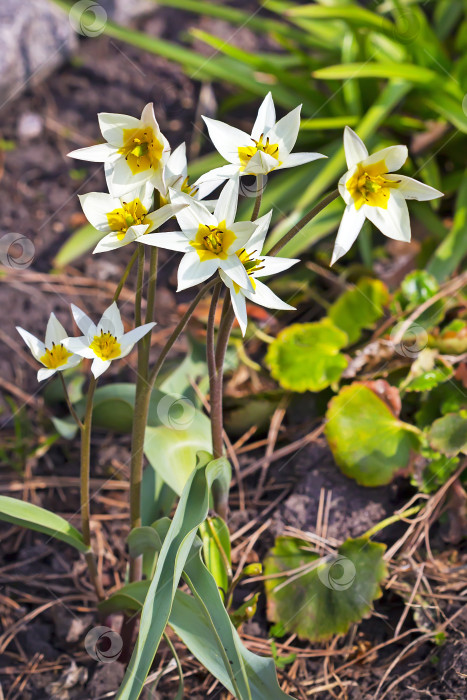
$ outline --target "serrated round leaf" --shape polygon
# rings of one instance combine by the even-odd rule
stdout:
[[[380,486],[390,483],[396,474],[408,466],[410,455],[410,451],[418,445],[418,438],[413,427],[397,419],[384,401],[379,398],[374,392],[362,383],[355,383],[343,388],[329,403],[326,418],[325,434],[337,465],[345,475],[354,479],[360,484],[366,486]]]
[[[441,365],[418,375],[409,381],[410,382],[404,386],[405,391],[412,392],[419,392],[428,391],[434,388],[440,384],[446,381],[453,376],[453,371],[451,368]]]
[[[338,351],[347,345],[348,340],[346,333],[335,326],[330,319],[326,318],[316,323],[294,324],[283,330],[269,346],[266,358],[266,362],[270,368],[272,376],[276,379],[283,388],[298,392],[313,391],[317,392],[329,386],[340,379],[342,373],[348,364],[348,359]]]
[[[386,285],[379,280],[365,277],[359,280],[355,286],[347,290],[333,303],[328,312],[328,316],[339,328],[347,333],[349,345],[355,343],[360,337],[363,329],[370,328],[384,313],[384,306],[388,301],[389,295]]]
[[[265,561],[265,576],[290,571],[290,576],[265,579],[268,620],[275,623],[281,623],[288,633],[296,633],[300,638],[312,641],[323,641],[337,634],[345,634],[352,623],[358,622],[372,611],[372,602],[381,596],[380,584],[386,576],[386,566],[383,559],[385,548],[383,544],[371,542],[367,538],[349,539],[340,546],[336,555],[320,558],[310,550],[310,543],[295,538],[279,537]],[[296,570],[304,566],[299,576]]]
[[[467,410],[463,410],[456,413],[450,413],[435,421],[428,433],[428,440],[433,449],[449,457],[455,456],[460,452],[467,453]]]

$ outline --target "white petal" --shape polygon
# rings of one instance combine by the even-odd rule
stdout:
[[[59,371],[62,371],[76,366],[82,361],[82,357],[78,355],[74,354],[70,357],[69,357],[65,364],[59,367]]]
[[[44,343],[27,331],[20,327],[16,327],[16,329],[19,333],[30,350],[33,356],[36,360],[40,361],[40,357],[45,353],[45,347]]]
[[[428,201],[445,195],[438,190],[414,179],[406,176],[395,174],[388,174],[387,179],[398,182],[399,184],[396,190],[406,199],[414,199],[420,201]]]
[[[371,207],[366,205],[361,208],[365,210],[366,216],[383,234],[392,239],[406,242],[410,242],[411,236],[410,220],[406,202],[402,194],[392,188],[387,204],[387,209],[383,209],[379,207]]]
[[[253,127],[251,137],[257,141],[259,140],[262,134],[266,135],[269,130],[274,126],[276,118],[275,108],[271,92],[269,92],[264,99],[260,107]]]
[[[282,163],[277,169],[282,169],[287,168],[294,167],[314,161],[322,158],[326,158],[328,157],[320,153],[308,152],[296,152],[288,155]]]
[[[346,186],[347,181],[353,176],[356,171],[356,165],[355,167],[346,172],[340,179],[338,182],[338,189],[341,196],[346,204],[352,204],[353,200],[351,195]]]
[[[245,297],[241,290],[237,293],[232,287],[230,290],[230,296],[234,312],[237,319],[243,336],[244,336],[246,331],[248,320]]]
[[[194,187],[198,187],[197,199],[202,199],[211,193],[215,189],[228,179],[235,176],[239,171],[239,164],[229,164],[209,171],[203,175],[194,183]]]
[[[300,120],[301,104],[278,121],[268,134],[271,143],[279,143],[279,152],[281,160],[285,159],[290,153],[296,142],[300,127]]]
[[[150,226],[147,230],[149,233],[156,229],[183,209],[190,205],[187,201],[176,205],[172,204],[168,204],[147,215],[144,220]]]
[[[187,176],[187,168],[186,145],[184,141],[172,152],[165,166],[166,172],[165,178],[167,186],[173,186],[173,182],[179,179],[183,182]]]
[[[148,125],[154,130],[155,136],[159,138],[161,134],[159,125],[155,116],[153,103],[151,102],[146,105],[142,111],[140,120],[142,125]]]
[[[209,260],[202,262],[201,261],[197,252],[191,252],[184,255],[180,263],[178,271],[178,286],[177,291],[181,291],[195,285],[205,281],[215,273],[219,267],[219,263],[217,259]]]
[[[156,324],[155,322],[150,322],[134,329],[130,331],[123,336],[121,340],[121,348],[122,348],[120,357],[122,358],[126,356],[133,348],[136,343],[149,332],[151,331]]]
[[[207,117],[203,117],[208,129],[209,135],[216,149],[222,156],[226,160],[231,163],[240,163],[238,148],[242,146],[252,146],[253,142],[250,136],[244,132],[236,128],[219,121]]]
[[[63,344],[65,348],[76,355],[90,359],[95,357],[94,351],[89,347],[89,343],[90,339],[86,336],[80,336],[82,337],[73,338],[69,337],[63,340]]]
[[[37,378],[39,382],[43,381],[49,378],[55,374],[57,370],[58,369],[52,369],[42,368],[38,370],[37,374]]]
[[[136,129],[141,127],[140,121],[136,118],[128,115],[109,113],[98,113],[98,119],[101,132],[106,141],[113,146],[119,148],[124,145],[124,138],[123,129]]]
[[[78,327],[85,336],[89,336],[90,335],[94,336],[97,332],[97,328],[90,318],[78,307],[72,304],[71,303],[71,308],[74,319]]]
[[[131,227],[127,230],[124,237],[120,239],[117,232],[112,232],[102,238],[94,249],[93,254],[105,252],[123,247],[134,241],[143,234],[147,228],[145,224]]]
[[[144,208],[148,211],[151,209],[153,201],[154,188],[151,182],[147,182],[138,190],[137,190],[133,196],[130,194],[128,197],[128,201],[132,201],[137,198],[139,198]],[[130,200],[130,195],[132,197]]]
[[[228,255],[235,253],[249,244],[251,238],[255,232],[255,222],[245,221],[235,223],[230,226],[230,230],[234,232],[236,238],[230,246],[225,251]]]
[[[385,172],[391,173],[400,169],[406,161],[408,157],[408,150],[406,146],[402,145],[398,145],[394,146],[391,146],[374,153],[365,159],[362,164],[364,166],[384,161],[385,165]]]
[[[193,248],[185,234],[179,231],[173,231],[171,232],[159,232],[146,234],[141,238],[140,242],[145,244],[179,252],[193,252]],[[193,236],[196,234],[193,231]]]
[[[279,166],[279,162],[277,159],[270,155],[261,151],[257,151],[251,158],[242,172],[243,175],[253,174],[257,175],[260,174],[266,174],[274,170]]]
[[[346,126],[344,130],[344,136],[343,138],[345,155],[348,169],[350,169],[363,160],[368,157],[368,151],[364,143],[360,138],[350,127]]]
[[[77,159],[93,162],[104,162],[108,160],[118,152],[116,148],[107,143],[103,143],[92,146],[74,150],[68,154],[68,156]]]
[[[247,291],[245,292],[245,296],[252,301],[262,306],[269,308],[285,310],[292,310],[296,308],[283,301],[264,284],[258,280],[255,280],[255,288],[253,292]]]
[[[229,255],[226,260],[219,260],[219,267],[235,282],[241,287],[246,290],[250,290],[253,289],[251,281],[246,271],[244,266],[236,255]]]
[[[103,360],[100,358],[95,357],[92,363],[91,367],[91,371],[95,379],[96,379],[104,372],[110,367],[111,361],[107,360]]]
[[[263,248],[265,239],[268,231],[273,211],[272,208],[268,213],[259,218],[255,222],[256,228],[245,246],[247,252],[251,254],[255,253],[259,257]]]
[[[98,334],[102,331],[111,333],[114,337],[119,338],[124,334],[124,328],[119,310],[116,302],[113,302],[104,312],[99,323],[97,328]]]
[[[225,221],[228,228],[233,224],[236,215],[238,202],[239,176],[237,176],[229,180],[222,190],[214,210],[214,216],[218,223]]]
[[[277,274],[287,269],[301,261],[298,259],[284,258],[280,257],[260,256],[262,269],[253,273],[254,278]]]
[[[45,341],[45,345],[47,348],[51,348],[53,343],[60,344],[63,339],[68,335],[63,326],[60,322],[56,317],[54,313],[51,313],[48,322],[46,332]]]
[[[337,235],[332,255],[331,266],[350,249],[357,237],[362,227],[365,220],[365,214],[364,207],[357,211],[353,203],[347,205],[342,218]]]
[[[111,229],[109,225],[107,214],[116,209],[120,209],[122,205],[120,200],[107,193],[96,192],[92,192],[82,195],[78,195],[79,200],[84,213],[89,222],[98,230],[102,232],[108,233]]]
[[[187,204],[187,206],[179,211],[176,215],[177,221],[183,232],[190,231],[188,232],[197,231],[200,224],[212,225],[216,225],[217,221],[213,216],[206,208],[203,204],[195,200],[187,194],[170,190],[170,200],[173,205]]]

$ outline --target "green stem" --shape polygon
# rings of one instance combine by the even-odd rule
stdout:
[[[97,380],[92,376],[89,385],[84,419],[81,431],[81,464],[80,483],[81,517],[82,531],[84,542],[91,548],[90,511],[90,453],[93,401]],[[105,594],[98,573],[94,553],[91,551],[86,554],[86,560],[91,580],[95,589],[97,595],[100,600],[104,598]]]
[[[414,506],[401,513],[393,515],[383,520],[375,525],[362,535],[362,537],[369,538],[386,527],[392,524],[417,513],[424,507],[424,503],[420,505]]]
[[[141,308],[142,304],[142,296],[144,273],[145,247],[143,244],[137,244],[138,258],[137,280],[136,284],[135,301],[135,327],[139,327],[142,322],[142,312]]]
[[[113,302],[117,301],[130,272],[138,256],[138,249],[136,249],[130,259],[120,281],[117,287],[113,297]]]
[[[256,197],[253,212],[251,217],[251,221],[255,221],[258,217],[261,206],[263,188],[262,184],[263,180],[263,176],[257,174],[256,179]]]
[[[325,197],[314,207],[294,226],[275,244],[267,254],[270,256],[274,256],[296,235],[300,232],[302,228],[318,214],[329,204],[339,196],[339,191],[336,189]]]

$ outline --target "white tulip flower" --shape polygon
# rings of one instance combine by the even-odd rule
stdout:
[[[411,199],[422,201],[430,200],[443,196],[443,193],[412,178],[393,173],[402,167],[408,156],[408,148],[403,145],[391,146],[369,155],[363,142],[352,129],[347,126],[344,132],[344,146],[348,170],[341,178],[338,184],[339,192],[347,205],[339,228],[334,248],[331,266],[352,247],[367,217],[386,237],[401,241],[409,242],[411,238],[411,231],[409,215],[406,200]]]
[[[233,308],[243,335],[245,335],[248,320],[246,306],[246,299],[264,307],[283,310],[293,310],[294,307],[284,302],[263,283],[257,278],[276,274],[285,270],[296,264],[300,260],[260,255],[269,226],[273,210],[256,221],[257,229],[243,248],[236,253],[249,277],[252,284],[252,290],[245,289],[236,284],[220,269],[219,274],[223,281],[229,289]]]
[[[39,340],[29,332],[20,327],[16,328],[27,345],[35,359],[42,364],[44,368],[39,369],[37,375],[38,381],[42,381],[52,376],[58,371],[62,371],[76,366],[81,361],[81,357],[74,354],[65,347],[64,342],[69,338],[64,328],[53,313],[51,313],[46,330],[45,343]]]
[[[78,159],[105,163],[105,171],[109,192],[115,197],[124,197],[127,193],[149,182],[162,193],[165,189],[163,177],[164,167],[170,155],[170,147],[168,141],[160,131],[154,112],[153,104],[149,103],[144,108],[140,119],[127,115],[108,113],[98,113],[99,126],[106,143],[72,151],[68,155]]]
[[[136,343],[155,326],[155,322],[145,324],[125,333],[119,310],[117,305],[114,301],[103,314],[97,326],[92,321],[84,312],[73,304],[71,308],[75,322],[84,335],[76,338],[68,338],[63,342],[66,348],[77,355],[86,358],[93,359],[91,370],[95,378],[99,377],[110,365],[113,360],[124,358],[130,353]]]
[[[216,149],[230,164],[212,170],[199,178],[195,184],[203,198],[223,182],[239,173],[243,175],[265,175],[272,171],[293,167],[326,157],[318,153],[291,153],[296,142],[300,126],[300,105],[277,122],[274,104],[271,94],[268,93],[260,107],[251,134],[214,119],[203,117],[208,129],[209,135]]]

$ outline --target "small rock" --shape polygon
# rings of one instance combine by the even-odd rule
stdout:
[[[17,128],[18,137],[22,140],[30,140],[38,137],[42,133],[44,125],[43,119],[39,114],[26,112],[27,113],[22,114],[19,120]]]
[[[98,698],[103,696],[110,692],[118,690],[124,675],[125,670],[123,665],[117,662],[105,663],[98,667],[87,687],[87,691],[90,698]]]

